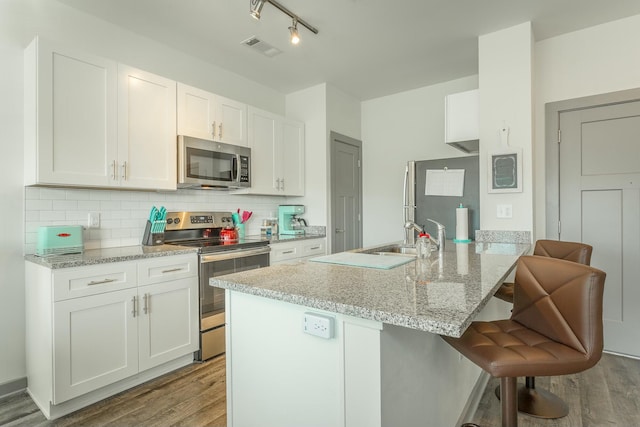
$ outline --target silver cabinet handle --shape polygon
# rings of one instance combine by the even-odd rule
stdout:
[[[285,181],[283,177],[281,180],[281,186],[282,184],[281,190],[284,191],[285,189],[285,183],[284,185]]]
[[[183,268],[171,268],[173,269],[163,270],[162,272],[163,274],[168,273],[179,271],[183,270],[181,269]]]
[[[143,309],[144,314],[146,314],[150,311],[149,308],[149,299],[150,295],[147,293],[145,293],[143,297],[144,304]]]
[[[117,164],[116,160],[113,160],[112,165],[112,177],[114,181],[117,179],[117,168],[116,164]]]
[[[347,230],[341,229],[340,229],[336,228],[335,231],[337,233],[343,233]]]
[[[133,309],[131,313],[135,319],[137,313],[137,309],[136,304],[137,306],[137,300],[136,296],[133,296],[132,299],[132,303]]]
[[[223,125],[221,122],[219,125],[219,139],[222,140],[222,129]]]
[[[280,178],[277,178],[276,181],[276,190],[279,190],[280,188]]]
[[[283,251],[282,254],[290,254],[295,252],[294,250],[291,250],[287,251]]]
[[[311,247],[310,250],[316,250],[321,248],[321,246],[317,246],[315,247]]]
[[[215,140],[216,126],[216,121],[213,121],[212,126],[212,136]]]
[[[109,283],[117,281],[117,279],[103,279],[105,280],[95,281],[90,281],[87,285],[89,286],[101,284]]]
[[[126,181],[127,179],[127,161],[124,161],[123,164],[122,168],[123,168],[122,178]]]

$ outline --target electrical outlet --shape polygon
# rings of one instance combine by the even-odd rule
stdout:
[[[99,228],[100,226],[100,214],[97,212],[90,212],[88,215],[88,228]]]
[[[333,317],[320,314],[306,312],[308,313],[304,313],[304,332],[316,336],[327,339],[333,338],[334,334],[334,323],[335,319]]]

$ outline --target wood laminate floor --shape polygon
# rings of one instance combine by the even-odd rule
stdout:
[[[60,427],[97,426],[140,427],[163,426],[226,426],[226,411],[225,356],[220,356],[207,362],[194,364],[124,392],[54,421],[47,421],[26,393],[19,393],[0,400],[0,426],[53,426]],[[580,374],[536,379],[536,386],[548,389],[562,397],[569,404],[570,411],[568,416],[557,420],[546,420],[518,414],[519,427],[589,427],[612,426],[625,427],[640,426],[640,360],[605,354],[599,363],[593,368]],[[500,426],[500,404],[493,392],[499,381],[491,378],[486,388],[477,411],[470,421],[484,427]],[[425,422],[424,427],[438,427]]]
[[[48,421],[26,393],[19,393],[0,400],[0,426],[53,426],[57,427],[102,426],[132,427],[179,426],[195,427],[200,426],[226,426],[226,397],[225,356],[222,355],[203,363],[195,363],[104,400],[56,420]]]

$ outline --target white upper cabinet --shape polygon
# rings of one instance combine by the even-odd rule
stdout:
[[[56,46],[45,40],[36,38],[25,51],[25,185],[44,184],[107,186],[111,185],[117,157],[117,66],[115,62]]]
[[[469,153],[478,152],[479,140],[479,91],[477,89],[459,93],[451,94],[445,97],[445,142],[465,152]]]
[[[295,196],[304,196],[305,158],[305,152],[304,125],[297,121],[284,118],[282,122],[283,135],[282,139],[281,150],[282,154],[280,158],[282,163],[281,167],[282,181],[282,190],[286,195]]]
[[[253,107],[249,107],[248,120],[249,147],[251,148],[251,188],[238,192],[256,194],[298,196],[304,195],[304,124]]]
[[[117,179],[122,187],[172,190],[177,188],[176,93],[176,82],[172,80],[119,64],[118,97],[118,154],[120,175]]]
[[[247,105],[206,91],[183,84],[178,82],[177,100],[178,104],[177,118],[179,135],[184,135],[242,146],[247,146]]]
[[[117,62],[74,51],[37,37],[25,51],[25,185],[56,185],[90,187],[121,187],[157,190],[176,190],[176,82],[115,63]]]

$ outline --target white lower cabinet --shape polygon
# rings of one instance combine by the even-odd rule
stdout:
[[[133,301],[137,294],[137,288],[62,301],[54,304],[53,314],[54,372],[53,404],[60,403],[136,374],[138,370],[138,343],[137,320],[132,314]]]
[[[198,350],[198,287],[196,254],[189,254],[54,270],[30,262],[26,262],[26,324],[28,392],[47,418],[55,418],[176,368],[193,360],[193,353]]]
[[[194,317],[197,325],[198,311],[198,288],[193,286],[193,279],[181,279],[181,280],[140,287],[138,297],[142,308],[138,317],[139,369],[145,370],[169,361],[187,353],[197,351],[199,347],[197,326],[194,329]]]
[[[326,238],[310,238],[312,239],[292,240],[286,240],[282,242],[272,242],[271,244],[270,265],[274,265],[291,262],[296,262],[300,260],[307,259],[326,254]]]

